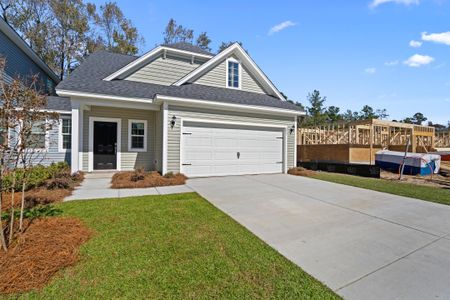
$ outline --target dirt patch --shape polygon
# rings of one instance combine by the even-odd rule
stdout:
[[[312,176],[316,175],[316,171],[305,169],[307,168],[299,167],[295,167],[297,168],[292,168],[288,170],[288,174],[298,176],[312,177]]]
[[[403,175],[401,182],[404,182],[412,184],[428,186],[442,188],[450,188],[450,178],[437,174],[433,174],[432,176],[428,175],[429,176],[423,176]],[[380,174],[380,178],[386,180],[394,181],[398,181],[399,177],[399,174],[381,170]]]
[[[183,174],[179,173],[175,174],[168,174],[163,176],[157,172],[155,172],[129,171],[131,172],[122,172],[114,174],[112,181],[112,188],[116,189],[129,188],[141,188],[156,187],[165,186],[182,185],[186,183],[187,177]]]
[[[60,270],[76,263],[79,258],[79,247],[88,240],[91,235],[91,231],[78,219],[65,217],[53,217],[35,220],[30,223],[27,219],[27,228],[25,232],[21,234],[6,253],[0,250],[0,293],[5,294],[23,292],[41,288]]]

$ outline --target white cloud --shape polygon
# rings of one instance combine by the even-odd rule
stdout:
[[[421,2],[418,0],[373,0],[369,5],[370,8],[375,8],[379,6],[380,5],[388,3],[393,3],[406,5],[408,6],[413,4],[417,5]]]
[[[385,66],[390,66],[388,67],[392,66],[395,66],[399,64],[399,61],[397,60],[393,60],[395,61],[389,61],[384,63]]]
[[[288,20],[271,27],[268,33],[268,35],[272,35],[275,33],[277,33],[287,28],[292,27],[297,25],[296,23],[289,20]]]
[[[450,31],[446,32],[438,33],[434,33],[428,34],[427,32],[423,32],[422,35],[422,40],[425,41],[429,41],[437,43],[441,43],[443,44],[450,45]]]
[[[372,68],[367,68],[363,71],[366,71],[364,72],[370,75],[372,75],[376,73],[376,68],[370,67]]]
[[[416,54],[412,56],[405,61],[404,62],[405,65],[412,67],[418,67],[429,64],[434,61],[434,58],[430,56],[426,55],[424,55]]]
[[[414,48],[418,48],[422,46],[423,43],[419,41],[412,40],[409,42],[409,46]]]

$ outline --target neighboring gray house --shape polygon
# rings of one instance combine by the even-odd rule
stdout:
[[[35,140],[40,142],[42,152],[45,157],[44,164],[61,161],[65,161],[70,162],[70,131],[68,132],[69,138],[63,138],[63,131],[70,129],[71,107],[69,99],[60,98],[55,96],[55,87],[59,82],[59,78],[38,56],[18,34],[0,17],[0,56],[6,60],[5,70],[1,77],[7,82],[11,82],[15,78],[25,81],[29,80],[31,76],[38,75],[38,88],[44,93],[48,95],[48,109],[60,113],[61,119],[58,125],[54,129],[49,132],[43,132],[37,127],[34,133],[37,138]],[[5,136],[2,136],[0,142],[3,142]],[[10,139],[15,138],[10,135]]]
[[[57,85],[56,91],[59,96],[70,98],[72,123],[72,171],[120,170],[131,170],[141,167],[162,172],[181,172],[191,177],[268,173],[281,173],[296,165],[296,117],[305,114],[300,108],[286,101],[278,90],[251,58],[238,44],[234,44],[219,54],[215,55],[185,42],[172,45],[162,45],[139,57],[117,54],[101,51],[91,55],[66,79]]]
[[[296,117],[305,114],[300,108],[286,101],[278,90],[249,56],[237,43],[216,55],[186,43],[159,46],[140,57],[117,54],[101,51],[91,55],[66,79],[57,85],[56,92],[61,97],[49,97],[49,108],[61,113],[61,123],[57,132],[46,133],[45,146],[48,156],[47,163],[70,158],[72,171],[120,170],[131,170],[141,167],[162,172],[182,172],[191,177],[285,172],[296,164]]]

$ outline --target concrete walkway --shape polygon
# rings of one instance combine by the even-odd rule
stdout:
[[[160,195],[193,192],[187,185],[148,188],[130,189],[110,189],[112,175],[114,173],[93,173],[91,174],[86,174],[85,179],[81,185],[75,189],[72,195],[64,199],[64,201],[109,198],[120,198],[136,196],[156,195]]]
[[[192,188],[296,264],[331,288],[346,299],[450,299],[450,206],[441,205],[423,201],[306,178],[287,175],[259,175],[250,176],[192,179],[187,184]]]

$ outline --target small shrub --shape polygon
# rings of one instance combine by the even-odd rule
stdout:
[[[169,179],[170,178],[174,178],[175,176],[176,175],[172,172],[167,172],[164,176],[164,177]]]
[[[67,189],[71,187],[72,183],[71,177],[67,178],[61,177],[60,178],[56,177],[57,178],[53,178],[46,181],[46,185],[45,185],[48,190],[63,189]]]
[[[131,181],[135,182],[140,181],[145,179],[146,172],[145,171],[143,167],[137,169],[132,173],[131,177]]]
[[[25,209],[24,212],[24,218],[29,218],[33,219],[52,216],[57,216],[62,214],[62,210],[53,206],[54,205],[40,205],[30,208]],[[6,220],[6,219],[10,218],[10,213],[5,211],[2,215],[2,220]],[[20,211],[16,210],[14,214],[18,219],[20,216]]]
[[[26,171],[27,179],[27,183],[25,189],[28,190],[39,187],[45,185],[47,180],[58,177],[70,177],[70,169],[67,163],[63,162],[58,163],[54,163],[49,166],[38,165],[31,168]],[[25,169],[18,168],[15,173],[15,177],[16,181],[14,188],[17,191],[21,191],[22,187],[22,182],[25,177]],[[4,184],[7,188],[12,186],[14,173],[11,172],[4,177]]]
[[[71,176],[73,182],[79,183],[83,181],[84,179],[84,173],[80,171],[75,173]]]

